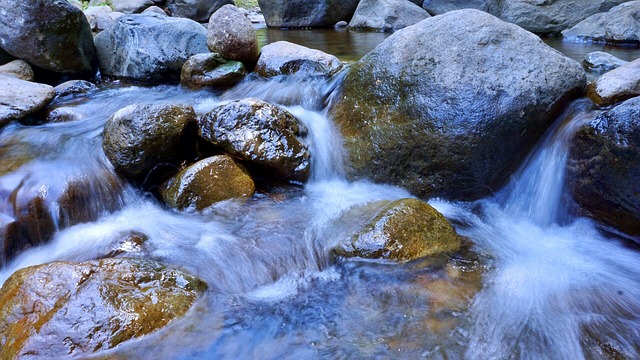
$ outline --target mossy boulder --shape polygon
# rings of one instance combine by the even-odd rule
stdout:
[[[153,261],[138,259],[104,259],[79,263],[57,262],[20,269],[8,279],[0,290],[0,358],[9,359],[30,356],[46,358],[57,358],[65,356],[76,356],[112,348],[123,342],[148,334],[164,327],[172,320],[185,314],[193,304],[200,292],[206,289],[206,284],[200,280],[179,270],[168,268]]]
[[[349,257],[376,258],[382,258],[400,261],[414,260],[423,257],[436,255],[457,250],[460,246],[460,239],[453,228],[443,215],[429,205],[417,199],[403,199],[395,201],[382,201],[350,209],[337,221],[345,223],[364,221],[364,225],[345,241],[333,250],[336,254]]]
[[[228,156],[215,156],[200,161],[186,168],[165,183],[161,192],[164,200],[168,205],[181,210],[190,208],[201,210],[223,200],[238,198],[250,197],[255,192],[255,186],[252,179],[243,168],[235,163],[233,159]]]
[[[146,182],[155,180],[149,177],[160,166],[176,166],[193,156],[195,150],[197,123],[194,109],[190,105],[170,104],[133,104],[118,111],[108,119],[105,125],[103,135],[103,148],[105,153],[117,172],[129,179],[138,182]]]

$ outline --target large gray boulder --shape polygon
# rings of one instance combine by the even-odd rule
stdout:
[[[293,115],[284,109],[257,99],[250,98],[242,100],[235,101],[216,108],[199,119],[199,135],[205,140],[246,163],[267,171],[276,176],[289,180],[300,182],[306,181],[309,177],[310,165],[310,155],[307,145],[302,141],[306,134],[306,130]]]
[[[497,0],[423,0],[422,7],[426,10],[432,15],[439,15],[451,11],[465,9],[475,9],[485,11],[487,11],[490,4],[494,3]]]
[[[257,64],[255,70],[259,75],[266,77],[281,75],[290,75],[296,73],[314,76],[330,76],[342,69],[343,65],[341,61],[336,57],[318,50],[309,48],[285,41],[278,41],[263,47]]]
[[[636,44],[640,43],[640,1],[632,1],[617,6],[606,12],[600,13],[590,16],[571,28],[562,32],[564,40],[581,42],[585,41],[602,42],[616,44]]]
[[[640,95],[640,59],[637,59],[602,75],[587,87],[587,94],[598,106],[608,106]]]
[[[207,22],[212,14],[225,5],[232,5],[235,3],[231,0],[168,0],[166,6],[172,16],[177,17],[188,18],[203,23]]]
[[[256,32],[251,22],[245,15],[243,10],[231,5],[225,5],[215,12],[211,17],[208,24],[207,39],[207,46],[211,51],[219,54],[226,59],[243,62],[249,66],[253,67],[257,61],[260,51]]]
[[[1,0],[0,5],[0,47],[10,54],[43,69],[72,76],[91,76],[95,70],[96,56],[92,33],[87,20],[81,10],[70,4],[65,0],[35,0],[31,1],[13,0]]]
[[[331,27],[339,21],[349,21],[353,15],[358,4],[359,0],[258,0],[259,5],[265,18],[266,24],[270,27],[295,28],[318,27]]]
[[[19,79],[12,75],[0,74],[0,128],[13,120],[19,120],[35,113],[44,108],[55,96],[54,88],[48,85],[35,83]]]
[[[499,189],[528,153],[569,100],[581,94],[586,82],[585,73],[579,64],[546,45],[531,33],[478,10],[460,10],[431,18],[397,32],[352,66],[334,96],[330,112],[342,132],[348,152],[348,173],[351,178],[368,178],[374,181],[401,185],[420,197],[437,196],[461,199],[477,199]]]
[[[179,78],[182,66],[192,55],[208,52],[206,44],[206,29],[201,25],[193,20],[168,17],[153,13],[127,15],[119,18],[113,26],[97,35],[95,39],[101,73],[105,75],[142,81],[157,82]]]
[[[362,0],[359,4],[352,19],[349,23],[349,28],[356,30],[391,31],[395,31],[401,29],[419,22],[431,16],[424,9],[407,0]]]
[[[640,96],[626,101],[599,116],[578,130],[571,144],[568,166],[568,182],[574,198],[590,216],[634,236],[640,235],[640,154]]]
[[[103,150],[117,172],[129,179],[140,182],[149,182],[151,173],[159,166],[167,164],[176,166],[193,156],[196,139],[197,123],[195,112],[191,106],[175,104],[134,104],[121,109],[109,118],[105,125],[103,135]]]

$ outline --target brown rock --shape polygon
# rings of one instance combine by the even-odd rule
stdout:
[[[630,62],[604,74],[595,81],[587,86],[587,94],[598,106],[609,106],[636,96],[640,95],[640,59]]]

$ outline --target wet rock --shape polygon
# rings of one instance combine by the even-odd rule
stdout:
[[[3,0],[0,4],[0,14],[6,14],[0,17],[0,46],[10,54],[43,69],[72,76],[89,76],[93,74],[95,69],[95,51],[92,34],[88,23],[82,11],[70,4],[65,0],[35,0],[26,2],[21,0]]]
[[[166,16],[167,14],[163,9],[157,6],[151,6],[147,8],[141,13],[146,13],[151,12],[156,13],[160,15]]]
[[[290,75],[296,73],[300,73],[315,76],[330,76],[338,72],[343,66],[339,59],[334,56],[315,49],[310,49],[303,46],[284,41],[279,41],[263,47],[255,71],[260,75],[266,77],[281,75]]]
[[[215,156],[200,161],[183,170],[167,182],[161,191],[163,199],[170,206],[182,210],[187,209],[202,210],[218,202],[235,198],[244,198],[252,196],[255,191],[255,187],[252,179],[242,167],[237,165],[230,156]]]
[[[167,164],[175,166],[192,157],[196,140],[196,116],[192,107],[187,105],[165,104],[134,104],[120,110],[110,117],[105,125],[103,135],[103,148],[106,155],[118,173],[134,181],[144,182],[159,165]]]
[[[432,15],[439,15],[451,11],[465,9],[475,9],[483,11],[487,11],[490,4],[494,4],[495,0],[424,0],[421,6],[426,10]]]
[[[246,16],[243,10],[231,5],[224,5],[211,16],[208,23],[207,44],[209,50],[220,55],[226,59],[242,62],[252,67],[257,61],[260,52],[256,32],[251,22]]]
[[[4,65],[0,66],[0,74],[12,75],[22,80],[29,81],[34,81],[35,76],[33,71],[30,65],[26,62],[22,60],[14,60]]]
[[[237,158],[250,164],[258,166],[269,171],[277,176],[294,181],[306,181],[309,176],[309,161],[310,155],[307,147],[299,138],[306,135],[306,130],[291,113],[285,110],[257,99],[246,99],[232,102],[214,109],[199,120],[199,133],[202,138],[214,145],[222,148],[228,153]]]
[[[607,106],[640,95],[640,59],[630,62],[602,75],[587,87],[587,94],[598,106]]]
[[[420,197],[438,196],[461,199],[478,199],[500,188],[570,99],[581,94],[586,81],[584,72],[580,65],[544,44],[538,37],[518,27],[476,10],[460,10],[424,20],[411,28],[398,31],[351,67],[336,93],[330,112],[343,134],[348,155],[347,172],[351,178],[368,178],[378,182],[401,185]]]
[[[111,348],[130,339],[134,339],[161,329],[174,319],[183,316],[192,305],[200,293],[206,289],[206,284],[200,280],[179,270],[168,268],[153,261],[138,259],[105,259],[80,263],[56,262],[30,267],[17,271],[5,282],[0,293],[0,346],[0,357],[8,359],[26,355],[38,357],[57,358],[67,356],[77,356]]]
[[[427,11],[407,0],[361,0],[349,24],[349,28],[355,30],[390,31],[395,31],[417,23],[429,17]]]
[[[79,113],[72,107],[60,107],[51,110],[47,112],[46,117],[46,123],[59,123],[76,121],[80,120],[84,117]]]
[[[263,13],[266,23],[270,27],[293,28],[324,27],[331,27],[339,21],[349,21],[353,15],[358,4],[359,0],[258,0],[259,6]]]
[[[637,179],[640,175],[640,125],[637,121],[640,117],[640,96],[626,101],[600,115],[579,129],[571,144],[568,165],[568,182],[574,198],[590,216],[631,235],[640,235],[640,184]]]
[[[23,119],[41,110],[54,98],[55,94],[54,88],[48,85],[40,84],[21,80],[11,75],[4,75],[0,74],[0,127],[5,126],[9,121]]]
[[[206,29],[196,22],[188,19],[173,18],[152,13],[135,15],[127,15],[120,18],[115,22],[114,26],[98,34],[95,39],[100,68],[103,75],[125,78],[141,81],[157,82],[178,79],[182,67],[188,58],[196,54],[208,52],[206,45]]]
[[[24,164],[32,160],[35,156],[29,147],[18,141],[5,141],[0,145],[0,162],[0,176],[3,176],[16,170]]]
[[[411,260],[457,250],[460,246],[460,240],[452,227],[443,215],[429,205],[417,199],[402,199],[395,201],[382,201],[350,209],[337,222],[357,224],[365,220],[364,225],[358,225],[350,227],[357,232],[333,250],[338,254],[346,257],[381,258],[403,261]]]
[[[615,44],[640,44],[640,1],[631,1],[619,5],[606,12],[597,13],[585,19],[571,28],[562,32],[564,40],[583,42],[581,41],[603,42]]]
[[[127,231],[129,232],[124,232],[117,235],[113,247],[105,257],[105,258],[122,257],[133,257],[133,255],[137,255],[141,254],[144,243],[148,240],[148,236],[146,234],[136,231]]]
[[[232,5],[235,3],[231,0],[167,0],[167,8],[172,16],[187,18],[203,23],[207,22],[213,13],[225,5]]]
[[[338,22],[333,26],[336,28],[343,28],[348,26],[348,22],[344,21],[340,21]]]
[[[107,2],[114,11],[123,13],[127,14],[138,13],[151,6],[159,4],[163,2],[162,0],[110,0]],[[105,3],[105,0],[89,0],[89,6],[97,6]]]
[[[624,61],[608,53],[600,51],[590,52],[592,53],[587,54],[583,62],[586,68],[590,71],[600,73],[610,71],[623,65],[627,63],[627,61]]]
[[[88,81],[82,80],[71,80],[58,85],[54,88],[57,97],[63,97],[71,95],[85,94],[93,91],[97,89],[96,85]]]
[[[230,87],[243,79],[246,74],[246,70],[244,66],[241,62],[226,60],[216,53],[196,54],[189,58],[183,66],[181,74],[181,84],[189,88],[214,87]]]

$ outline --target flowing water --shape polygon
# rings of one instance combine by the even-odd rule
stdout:
[[[0,132],[3,157],[26,159],[16,171],[0,176],[0,195],[6,203],[12,194],[43,194],[54,221],[51,241],[23,252],[0,269],[0,284],[18,268],[58,260],[82,261],[106,256],[119,246],[124,234],[145,233],[147,240],[127,255],[145,257],[182,268],[206,280],[210,289],[185,316],[162,330],[99,354],[127,358],[198,359],[223,358],[298,359],[302,358],[563,359],[640,358],[640,253],[625,246],[619,239],[606,237],[591,220],[573,216],[565,203],[564,175],[568,141],[577,127],[597,114],[584,99],[571,104],[505,188],[496,196],[471,203],[455,203],[434,199],[429,202],[451,220],[458,232],[471,241],[457,254],[404,263],[333,257],[330,250],[348,234],[351,226],[340,218],[347,208],[380,200],[393,200],[410,196],[405,190],[390,185],[345,181],[342,169],[343,150],[339,133],[324,111],[326,103],[340,76],[328,81],[290,77],[267,80],[251,77],[226,92],[185,90],[177,86],[138,87],[121,84],[105,85],[91,95],[59,99],[55,105],[74,110],[80,121],[33,126],[11,125]],[[178,102],[191,104],[200,115],[225,102],[246,97],[255,97],[285,106],[310,130],[306,140],[312,151],[312,179],[307,185],[258,194],[247,201],[225,201],[198,213],[166,209],[152,197],[116,181],[101,181],[113,173],[101,149],[101,130],[109,115],[133,102]],[[85,217],[64,223],[64,204],[57,199],[69,182],[85,178],[95,196],[88,201]]]

